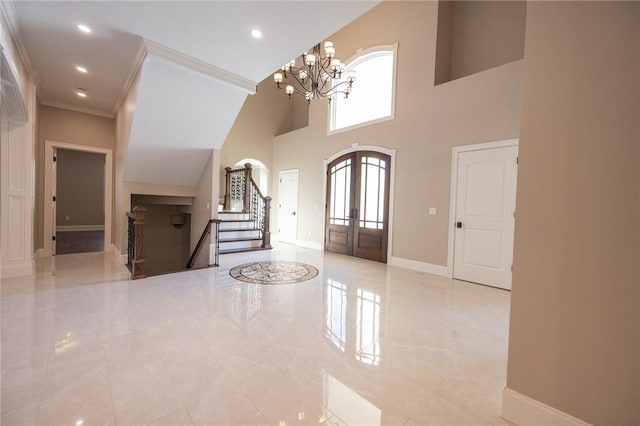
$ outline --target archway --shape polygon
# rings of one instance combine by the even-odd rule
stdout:
[[[264,196],[268,195],[268,190],[269,170],[264,163],[258,160],[251,158],[247,158],[239,161],[235,164],[233,168],[235,169],[244,167],[244,165],[248,163],[252,165],[252,176],[258,187]]]

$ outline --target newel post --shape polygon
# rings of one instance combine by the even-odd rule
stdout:
[[[245,163],[245,184],[243,202],[243,213],[247,213],[251,211],[250,201],[251,193],[251,188],[252,166],[250,163]]]
[[[271,203],[272,197],[266,195],[264,202],[265,213],[264,218],[263,244],[262,245],[263,248],[272,248],[270,241],[270,215]]]
[[[144,254],[144,222],[147,209],[143,207],[136,206],[132,210],[135,216],[134,220],[135,246],[133,263],[132,274],[132,279],[138,279],[146,277]]]
[[[230,167],[226,167],[225,170],[225,186],[224,205],[223,209],[228,212],[231,208],[230,204],[231,198],[231,174],[232,168]]]

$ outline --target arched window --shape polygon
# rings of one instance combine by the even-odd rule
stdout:
[[[361,52],[347,64],[343,75],[345,80],[349,70],[356,70],[356,78],[352,91],[346,100],[342,94],[336,95],[331,101],[329,109],[329,133],[341,131],[394,118],[395,100],[395,79],[397,44],[385,46],[378,46]]]

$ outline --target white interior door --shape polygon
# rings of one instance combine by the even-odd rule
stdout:
[[[278,237],[282,241],[296,244],[297,236],[298,197],[298,169],[282,171],[279,174],[279,193],[278,216]]]
[[[511,146],[498,148],[459,152],[457,166],[457,180],[454,255],[454,278],[511,290],[515,211],[518,146]]]

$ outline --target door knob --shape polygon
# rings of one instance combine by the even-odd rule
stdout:
[[[460,229],[461,227],[462,229],[462,224],[463,226],[462,222],[459,222],[459,220],[456,224],[456,228]]]
[[[290,213],[295,216],[296,214],[295,210],[294,212]]]

